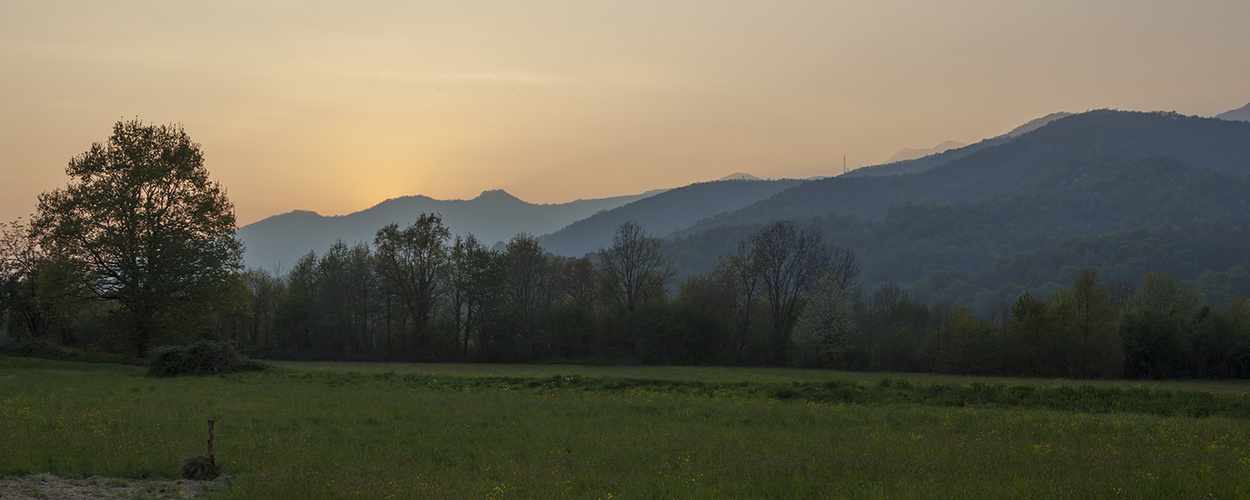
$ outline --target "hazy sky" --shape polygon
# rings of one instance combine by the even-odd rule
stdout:
[[[66,162],[108,136],[115,121],[136,118],[152,123],[180,123],[205,152],[208,168],[235,202],[241,225],[297,208],[335,215],[361,210],[389,197],[422,194],[438,198],[472,198],[485,189],[502,188],[529,202],[548,203],[635,193],[712,179],[740,171],[763,177],[805,177],[840,173],[844,154],[852,167],[881,163],[903,147],[926,148],[947,140],[972,143],[1052,112],[1107,108],[1168,111],[1209,116],[1250,103],[1250,1],[1125,0],[845,1],[542,0],[382,1],[367,2],[232,0],[98,1],[0,0],[0,220],[9,221],[33,211],[38,193],[66,185]]]

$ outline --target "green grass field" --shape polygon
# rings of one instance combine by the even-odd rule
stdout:
[[[775,382],[845,380],[874,384],[883,379],[905,379],[922,383],[967,384],[975,382],[1041,386],[1080,385],[1129,388],[1146,386],[1152,388],[1236,394],[1250,394],[1250,380],[1188,380],[1166,381],[1033,379],[1024,378],[969,376],[934,374],[845,372],[825,370],[757,367],[650,366],[527,365],[523,364],[435,364],[387,363],[301,362],[280,362],[270,362],[278,367],[296,370],[367,374],[388,372],[474,376],[503,376],[544,378],[556,375],[577,375],[603,377],[658,379],[684,381],[773,383]]]
[[[205,453],[206,419],[217,419],[217,460],[234,479],[221,498],[497,498],[774,497],[925,498],[1020,497],[1230,498],[1250,496],[1250,419],[1218,416],[1198,418],[1123,411],[1085,412],[989,403],[952,406],[949,399],[923,397],[926,385],[947,385],[940,394],[975,386],[1078,387],[1086,382],[963,378],[747,368],[629,367],[281,363],[269,372],[206,378],[152,379],[139,368],[0,357],[0,476],[47,472],[63,476],[177,477],[182,458]],[[1250,386],[1237,382],[1172,382],[1157,386],[1106,382],[1124,391],[1064,390],[1046,395],[1157,396],[1177,389],[1205,394],[1240,411]],[[819,395],[844,393],[871,402],[847,404]]]

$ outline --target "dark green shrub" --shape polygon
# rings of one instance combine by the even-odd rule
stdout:
[[[269,368],[266,364],[247,358],[239,353],[232,345],[218,342],[200,341],[184,346],[169,346],[153,349],[150,355],[148,375],[156,377],[195,376],[208,376],[229,373],[263,370]]]
[[[772,390],[771,395],[774,398],[782,400],[796,399],[802,396],[800,392],[789,387],[777,387]]]
[[[216,479],[221,473],[220,469],[212,462],[208,458],[201,456],[193,456],[184,459],[181,471],[181,476],[185,479],[203,481]]]

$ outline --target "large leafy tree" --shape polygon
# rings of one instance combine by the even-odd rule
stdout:
[[[32,227],[42,246],[71,268],[87,298],[115,303],[109,320],[126,335],[138,355],[142,356],[155,338],[173,338],[215,321],[215,309],[229,293],[230,276],[241,269],[242,244],[235,238],[236,221],[233,206],[218,183],[210,180],[199,144],[194,143],[179,125],[146,125],[137,120],[116,123],[111,137],[70,160],[66,172],[72,179],[67,187],[42,194]]]

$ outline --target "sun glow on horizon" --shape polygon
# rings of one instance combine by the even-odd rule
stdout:
[[[401,195],[468,200],[486,190],[501,189],[534,204],[634,194],[747,172],[763,178],[800,178],[841,173],[844,154],[853,168],[880,163],[904,148],[926,148],[950,140],[971,144],[1052,112],[1108,108],[1169,111],[1210,116],[1250,102],[1250,66],[1238,63],[1250,49],[1250,2],[1218,0],[1195,5],[1141,1],[1005,3],[992,1],[762,4],[684,0],[655,4],[543,0],[522,4],[497,0],[471,5],[392,1],[306,3],[289,0],[202,3],[143,0],[120,6],[73,0],[7,5],[0,31],[0,111],[8,119],[0,124],[0,221],[31,213],[38,193],[63,185],[66,161],[106,137],[114,121],[137,118],[150,123],[180,123],[203,148],[210,173],[228,189],[242,224],[296,209],[344,215]]]

